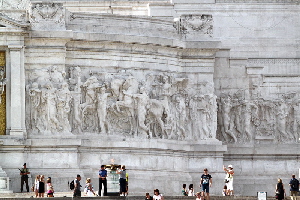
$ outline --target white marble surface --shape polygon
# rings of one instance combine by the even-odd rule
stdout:
[[[116,163],[127,165],[130,176],[130,192],[141,195],[158,187],[166,195],[179,194],[183,183],[193,183],[197,186],[204,167],[208,167],[214,178],[213,194],[219,194],[223,185],[222,165],[234,164],[235,174],[235,190],[237,195],[256,195],[257,191],[263,190],[273,195],[276,178],[281,177],[286,185],[291,174],[298,173],[299,129],[299,33],[298,13],[300,6],[294,1],[282,2],[273,0],[263,1],[217,0],[193,1],[172,0],[168,1],[71,1],[47,2],[20,0],[3,0],[0,6],[0,50],[6,51],[7,134],[0,137],[0,149],[1,166],[11,180],[11,189],[19,192],[19,180],[18,169],[24,161],[28,163],[33,175],[42,174],[53,177],[57,189],[62,191],[67,190],[66,184],[79,172],[84,178],[92,177],[97,189],[97,172],[100,164],[109,164],[112,158]]]

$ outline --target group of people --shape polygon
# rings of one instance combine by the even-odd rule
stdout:
[[[44,197],[45,192],[47,195],[47,197],[54,197],[54,190],[53,186],[51,182],[51,177],[48,177],[46,181],[44,175],[37,175],[35,179],[35,181],[32,189],[35,193],[36,197]]]
[[[289,181],[290,191],[291,200],[297,200],[297,198],[299,191],[299,180],[296,179],[294,174],[293,173],[291,180]],[[281,200],[283,200],[285,198],[286,194],[283,182],[282,183],[282,179],[278,178],[278,181],[275,187],[275,195],[276,199]]]
[[[212,176],[208,174],[208,170],[209,169],[205,168],[200,180],[200,184],[201,192],[194,193],[194,189],[193,184],[189,185],[188,189],[186,188],[186,184],[183,184],[182,193],[185,196],[196,196],[196,200],[210,199],[209,193],[209,189],[212,185]],[[45,182],[45,175],[37,175],[32,189],[35,193],[36,197],[44,197],[45,192],[48,197],[54,197],[54,190],[53,186],[51,182],[51,177],[48,177]],[[226,172],[225,183],[222,193],[223,196],[229,196],[234,195],[233,184],[233,177],[234,173],[232,165],[228,165],[227,169],[224,165],[222,169]],[[122,165],[120,170],[118,167],[115,174],[119,174],[120,194],[122,196],[127,196],[128,192],[128,173],[126,173],[126,169],[125,165]],[[99,181],[99,187],[98,196],[101,196],[103,188],[103,196],[107,196],[107,170],[105,169],[105,165],[101,165],[101,168],[98,173]],[[296,200],[299,192],[299,181],[296,179],[294,173],[289,183],[291,199]],[[23,167],[20,171],[21,179],[21,193],[23,190],[23,186],[25,182],[26,188],[27,192],[29,192],[28,178],[29,170],[26,166],[26,163],[24,163]],[[282,182],[282,179],[279,178],[275,188],[276,198],[280,200],[284,199],[286,195],[284,185]],[[73,182],[74,184],[74,188],[73,197],[81,197],[81,187],[80,182],[82,177],[78,174],[76,178]],[[90,178],[86,178],[86,184],[84,188],[84,192],[86,196],[93,196],[97,195],[94,190]],[[146,195],[145,200],[162,200],[164,199],[162,194],[160,194],[158,189],[155,188],[153,197],[147,192]]]
[[[145,200],[164,200],[164,198],[162,194],[161,195],[158,189],[155,189],[154,191],[154,195],[152,196],[151,197],[149,193],[146,193],[146,195]]]
[[[204,199],[208,200],[210,199],[209,192],[210,187],[212,187],[212,176],[208,173],[208,169],[206,168],[204,168],[203,173],[201,176],[200,183],[201,192],[197,192],[195,195],[194,192],[193,184],[190,184],[188,189],[186,189],[186,184],[183,184],[182,193],[182,195],[187,196],[196,196],[196,200],[204,200]],[[227,169],[224,165],[223,168],[223,169],[226,173],[225,181],[225,185],[222,192],[223,196],[229,196],[234,194],[233,189],[233,177],[234,173],[232,165],[229,165]]]
[[[31,190],[35,192],[35,196],[38,197],[44,197],[45,192],[47,195],[47,197],[54,197],[54,190],[53,186],[51,182],[51,177],[48,177],[45,183],[45,176],[43,175],[37,175],[35,179],[35,181],[32,187],[31,186]],[[26,163],[24,163],[22,169],[18,169],[20,170],[21,180],[21,192],[23,192],[23,186],[25,182],[27,192],[29,192],[28,176],[30,173],[28,168],[27,167]]]
[[[186,185],[187,184],[183,184],[182,192],[183,196],[195,196],[193,186],[193,184],[190,184],[187,190]]]
[[[89,178],[86,179],[86,184],[84,188],[84,195],[89,196],[94,196],[96,195],[101,196],[102,194],[102,188],[103,190],[103,196],[107,196],[107,170],[105,169],[105,165],[101,165],[101,167],[98,173],[99,183],[99,187],[98,194],[94,191],[93,186],[91,182],[91,179]],[[115,174],[119,174],[120,194],[120,196],[127,196],[128,192],[128,174],[126,173],[126,169],[125,165],[122,165],[120,170],[118,167]],[[74,181],[74,188],[73,197],[80,197],[81,195],[81,187],[80,183],[81,177],[79,173]]]

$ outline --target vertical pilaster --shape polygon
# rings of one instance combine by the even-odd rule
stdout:
[[[10,88],[9,94],[10,100],[9,102],[10,106],[8,117],[8,127],[10,135],[22,135],[26,133],[25,122],[25,83],[24,64],[23,60],[24,56],[24,47],[21,45],[8,45],[10,56],[10,73],[8,74],[9,78],[8,80]]]

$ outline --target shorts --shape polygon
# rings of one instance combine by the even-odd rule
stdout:
[[[202,184],[202,192],[210,193],[209,192],[209,184]]]

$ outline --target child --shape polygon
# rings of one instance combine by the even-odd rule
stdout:
[[[153,200],[153,199],[148,192],[147,194],[146,192],[145,200]]]
[[[182,193],[183,196],[188,196],[188,193],[186,189],[186,184],[183,184]]]
[[[189,185],[188,196],[195,196],[193,188],[193,184],[191,184]]]
[[[201,192],[197,192],[196,195],[196,200],[202,200],[203,198],[201,196]]]
[[[91,179],[89,178],[87,178],[86,181],[86,185],[84,191],[87,196],[94,196],[95,194],[94,190],[93,192],[93,187],[91,183]]]
[[[53,186],[51,182],[51,178],[49,177],[48,176],[46,183],[47,181],[47,197],[54,197],[53,192],[54,194],[54,191]]]
[[[227,186],[225,184],[222,191],[222,195],[224,196],[227,196]]]

